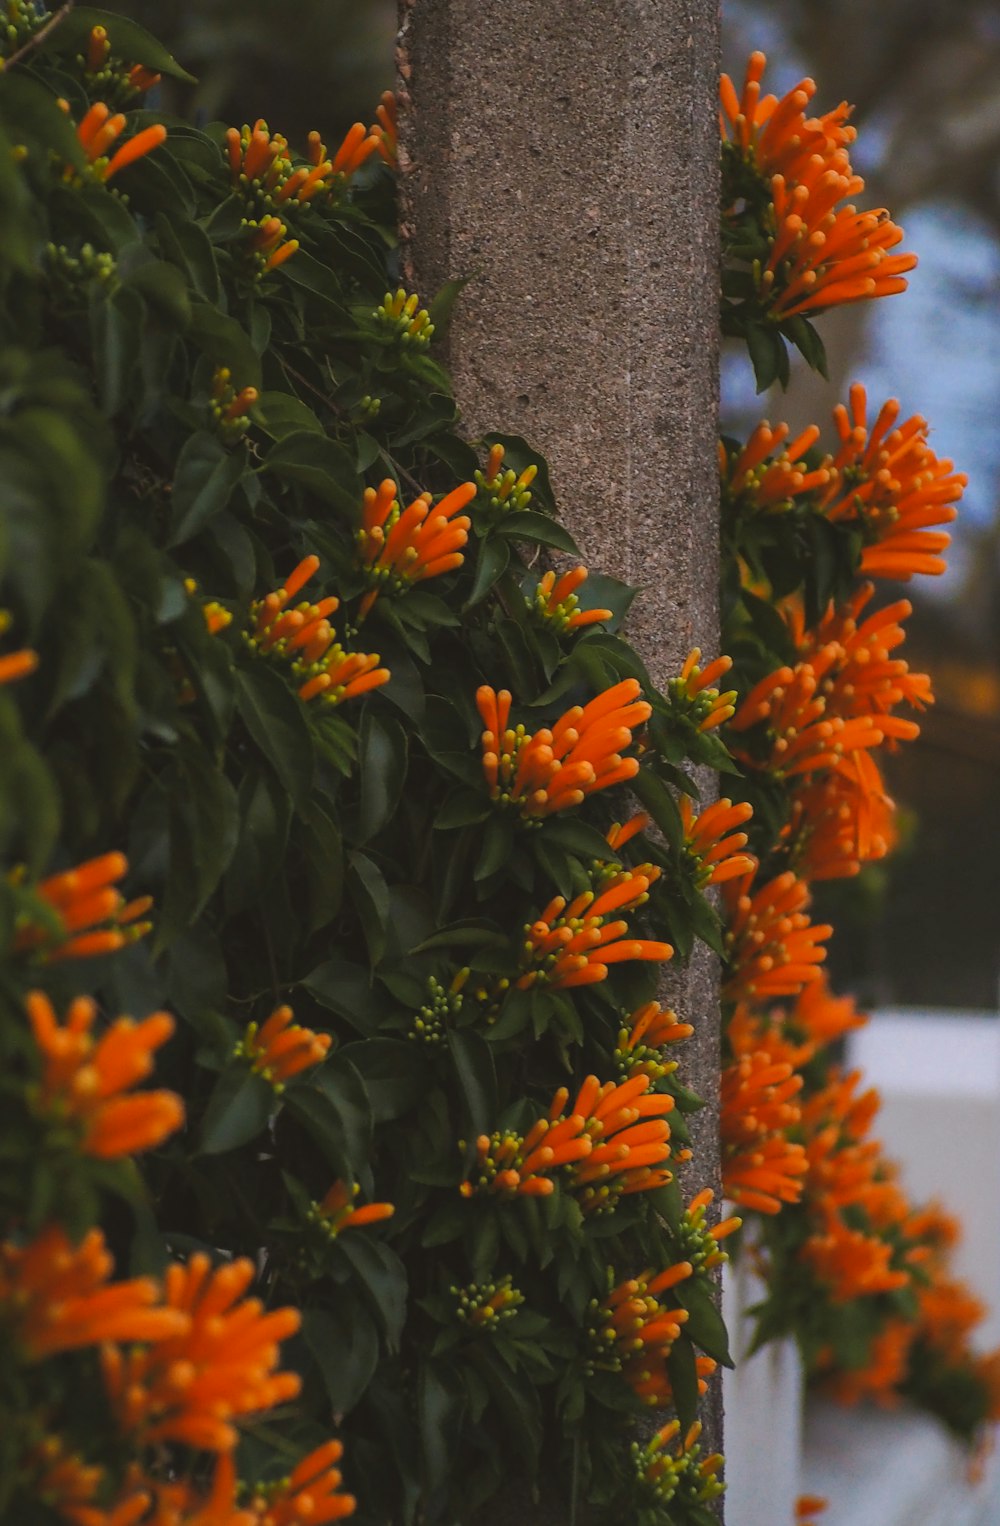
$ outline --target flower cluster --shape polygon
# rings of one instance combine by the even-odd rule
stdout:
[[[751,56],[740,95],[727,75],[722,75],[720,123],[723,141],[723,225],[727,248],[742,267],[728,291],[730,322],[762,321],[777,325],[836,306],[905,291],[905,275],[916,263],[915,255],[892,253],[904,235],[884,209],[859,211],[852,200],[864,190],[864,181],[852,171],[848,149],[855,136],[846,103],[819,117],[806,115],[816,84],[807,78],[780,99],[760,92],[766,57],[758,51]]]
[[[405,510],[401,507],[395,482],[391,478],[383,480],[377,489],[365,489],[361,529],[357,533],[357,544],[369,588],[360,605],[359,620],[367,615],[380,593],[401,593],[413,585],[462,566],[471,520],[463,511],[475,496],[475,483],[465,483],[444,496],[435,506],[431,493],[421,493]]]
[[[582,706],[576,704],[549,727],[528,734],[522,723],[512,728],[509,723],[512,697],[508,691],[481,686],[475,698],[485,728],[481,736],[483,772],[493,799],[502,805],[515,807],[526,821],[578,806],[590,794],[633,779],[639,769],[638,759],[621,755],[633,742],[633,732],[648,720],[653,710],[642,698],[639,682],[628,678]]]
[[[339,608],[340,600],[332,595],[314,604],[306,600],[290,608],[288,604],[319,569],[319,559],[312,554],[301,561],[282,586],[251,605],[252,629],[244,634],[246,643],[255,652],[287,662],[300,699],[306,702],[319,698],[325,706],[335,706],[364,694],[390,681],[390,670],[379,666],[379,654],[345,651],[328,619]]]
[[[30,901],[26,896],[14,929],[13,952],[27,954],[44,963],[97,956],[115,951],[145,935],[152,925],[143,919],[153,904],[147,895],[128,901],[114,886],[128,871],[127,859],[120,852],[109,852],[52,876],[30,887]],[[24,881],[23,871],[17,870],[10,875],[11,883],[20,886]]]

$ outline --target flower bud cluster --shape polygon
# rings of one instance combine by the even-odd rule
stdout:
[[[380,306],[374,310],[372,315],[384,329],[396,338],[401,345],[416,349],[427,349],[435,330],[427,309],[419,307],[419,298],[416,293],[408,294],[401,286],[395,293],[387,292]]]

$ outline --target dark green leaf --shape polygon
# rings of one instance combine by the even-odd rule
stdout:
[[[313,745],[301,702],[278,673],[274,672],[261,661],[236,673],[238,710],[251,735],[271,764],[296,806],[304,807],[308,802],[313,776]]]
[[[233,1063],[222,1072],[211,1095],[202,1124],[199,1146],[200,1153],[208,1155],[222,1153],[235,1149],[256,1137],[262,1132],[278,1102],[270,1082],[241,1063]]]
[[[175,548],[196,534],[217,514],[226,508],[243,471],[246,459],[241,447],[228,451],[218,438],[206,432],[198,432],[187,438],[178,458],[172,496],[171,530],[168,545]]]

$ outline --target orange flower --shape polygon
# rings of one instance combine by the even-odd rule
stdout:
[[[720,81],[720,127],[723,140],[729,142],[765,177],[779,173],[791,179],[801,178],[814,154],[827,158],[851,144],[856,139],[856,130],[847,123],[851,108],[844,102],[821,117],[806,118],[805,110],[818,88],[812,79],[806,77],[780,100],[773,95],[761,96],[760,84],[766,64],[766,54],[756,50],[749,58],[742,94],[738,97],[730,76],[723,74]]]
[[[803,1085],[802,1079],[787,1062],[776,1062],[767,1051],[760,1051],[742,1055],[722,1072],[720,1111],[720,1132],[725,1148],[739,1149],[763,1136],[781,1133],[800,1119],[800,1107],[795,1101]]]
[[[511,513],[526,510],[532,499],[531,485],[537,475],[538,467],[531,463],[518,474],[513,468],[502,469],[506,448],[498,443],[491,446],[485,469],[474,472],[475,482],[486,498],[485,508],[488,517],[495,521]]]
[[[671,1349],[689,1315],[684,1308],[670,1308],[661,1303],[659,1295],[692,1276],[693,1268],[688,1261],[675,1264],[655,1276],[648,1270],[618,1285],[601,1304],[598,1314],[599,1327],[595,1334],[604,1349],[603,1354],[612,1356],[636,1395],[650,1407],[662,1407],[672,1401],[672,1391],[666,1365]]]
[[[819,438],[819,427],[810,426],[780,450],[790,431],[788,425],[783,423],[773,428],[765,421],[756,426],[746,445],[730,451],[720,442],[718,451],[724,501],[743,513],[769,513],[784,512],[791,508],[796,497],[823,487],[830,481],[831,473],[827,462],[811,470],[804,458]]]
[[[790,794],[790,817],[780,836],[789,846],[791,859],[803,880],[817,880],[848,877],[857,873],[863,863],[874,862],[886,856],[896,843],[895,804],[886,791],[879,769],[868,751],[859,750],[842,759],[836,771],[807,780]]]
[[[832,642],[811,660],[799,662],[794,668],[783,666],[759,680],[740,704],[729,725],[734,732],[746,731],[764,722],[763,753],[758,739],[756,751],[741,751],[735,755],[746,766],[766,769],[782,780],[821,771],[849,771],[853,766],[853,754],[879,746],[890,732],[910,736],[913,723],[866,713],[844,717],[833,710],[821,686],[826,672],[835,660],[839,649]]]
[[[702,1426],[700,1421],[694,1422],[675,1449],[665,1450],[680,1437],[680,1420],[674,1419],[662,1428],[644,1445],[634,1442],[631,1448],[632,1462],[641,1487],[652,1496],[660,1507],[672,1504],[697,1508],[712,1501],[724,1492],[725,1486],[716,1476],[725,1459],[718,1453],[702,1458],[699,1442]],[[696,1358],[696,1365],[701,1372],[703,1365],[713,1371],[716,1364],[707,1358]],[[699,1381],[699,1391],[704,1392],[705,1385]]]
[[[663,1116],[673,1110],[674,1098],[649,1092],[649,1077],[637,1076],[624,1083],[601,1082],[593,1074],[585,1079],[568,1115],[565,1111],[570,1095],[564,1087],[555,1093],[546,1118],[538,1119],[524,1138],[512,1133],[482,1135],[476,1141],[476,1167],[479,1181],[464,1180],[459,1189],[465,1198],[482,1192],[505,1196],[549,1196],[555,1189],[550,1174],[561,1167],[569,1167],[569,1188],[581,1192],[585,1212],[600,1207],[622,1195],[663,1185],[672,1178],[663,1165],[670,1155],[670,1129]]]
[[[443,574],[460,566],[464,560],[462,549],[467,542],[471,519],[461,512],[475,496],[477,486],[471,481],[458,486],[432,507],[432,494],[422,493],[403,511],[393,479],[384,479],[377,489],[367,488],[364,493],[362,527],[355,537],[370,586],[359,608],[359,620],[364,619],[381,592],[401,593],[415,583]]]
[[[349,1190],[346,1183],[338,1179],[330,1188],[318,1204],[314,1204],[309,1214],[310,1219],[321,1226],[325,1234],[332,1240],[345,1229],[360,1227],[387,1219],[395,1213],[394,1205],[387,1202],[372,1203],[355,1208],[353,1202],[360,1190],[357,1183]]]
[[[884,210],[858,212],[852,204],[838,209],[837,204],[863,190],[865,181],[853,174],[847,150],[856,133],[847,123],[849,108],[844,103],[822,117],[807,119],[804,112],[816,88],[807,78],[779,101],[772,95],[760,97],[760,82],[767,59],[756,52],[749,61],[742,97],[738,97],[729,76],[722,76],[720,117],[728,193],[736,203],[748,194],[745,178],[748,174],[770,202],[770,254],[758,278],[760,298],[770,304],[770,316],[777,320],[835,305],[900,292],[907,286],[902,274],[916,265],[916,256],[887,254],[903,237]]]
[[[743,851],[748,841],[747,833],[731,831],[751,819],[753,807],[745,802],[734,805],[730,799],[721,799],[711,804],[695,817],[690,798],[682,794],[678,803],[683,826],[686,851],[695,868],[696,883],[700,886],[719,883],[756,870],[758,860]]]
[[[108,1159],[155,1147],[184,1123],[184,1106],[179,1096],[164,1090],[121,1095],[153,1070],[153,1053],[174,1031],[174,1020],[165,1012],[157,1012],[137,1024],[125,1016],[114,1021],[96,1041],[91,1032],[98,1008],[88,997],[77,997],[70,1005],[64,1025],[60,1025],[49,999],[37,990],[26,997],[26,1007],[43,1065],[43,1078],[36,1105],[41,1114],[71,1120],[80,1132],[79,1146],[83,1153]]]
[[[93,173],[99,179],[106,182],[119,172],[162,144],[167,136],[167,129],[159,124],[147,127],[119,147],[109,160],[108,152],[125,129],[127,120],[122,113],[112,115],[109,107],[104,102],[95,102],[77,126],[77,136]]]
[[[850,388],[850,409],[838,404],[833,414],[841,444],[833,461],[835,474],[819,499],[821,509],[831,521],[857,523],[865,539],[860,572],[906,581],[916,573],[941,574],[946,566],[941,554],[949,544],[950,536],[936,527],[954,520],[967,477],[954,471],[952,461],[938,458],[927,443],[927,423],[917,415],[895,428],[901,406],[893,398],[882,407],[872,427],[868,428],[866,391],[858,382]]]
[[[699,665],[702,651],[695,646],[689,653],[678,677],[667,682],[667,693],[697,727],[699,731],[706,732],[725,722],[734,714],[736,691],[721,692],[712,685],[732,668],[732,659],[726,655],[718,657],[703,669]]]
[[[153,903],[149,897],[143,897],[128,903],[112,885],[127,873],[128,862],[122,853],[111,852],[85,862],[74,869],[54,875],[33,887],[34,894],[47,902],[60,925],[60,934],[38,923],[19,921],[14,935],[13,952],[31,951],[46,963],[69,958],[95,956],[116,950],[137,939],[150,930],[151,924],[139,920]],[[111,927],[100,927],[101,923],[111,923]]]
[[[395,167],[398,156],[397,103],[395,95],[387,90],[380,96],[380,103],[376,110],[376,122],[369,131],[373,135],[378,135],[378,152],[383,161],[391,167]]]
[[[476,702],[485,727],[481,737],[484,774],[493,799],[505,805],[516,805],[524,819],[540,818],[579,805],[587,795],[634,778],[640,767],[637,759],[620,756],[632,743],[632,731],[645,723],[652,712],[650,704],[639,698],[642,689],[635,679],[627,679],[605,691],[583,707],[575,705],[552,725],[529,735],[523,726],[509,727],[511,695],[484,685],[477,691]]]
[[[627,1018],[624,1026],[619,1030],[614,1058],[626,1079],[639,1074],[647,1074],[652,1082],[673,1073],[677,1068],[677,1061],[664,1059],[667,1046],[690,1037],[695,1032],[692,1024],[681,1022],[673,1009],[665,1009],[657,1002],[650,1002],[643,1005]]]
[[[803,168],[801,181],[789,182],[781,175],[773,176],[770,187],[776,233],[760,281],[760,295],[768,305],[769,316],[778,321],[836,306],[901,293],[908,286],[903,274],[918,264],[915,254],[888,254],[905,236],[884,208],[860,213],[853,205],[837,208],[837,203],[865,188],[863,179],[851,174],[846,154],[839,154],[826,164],[818,154]]]
[[[343,1449],[340,1442],[331,1440],[318,1447],[299,1462],[289,1477],[271,1485],[258,1485],[249,1500],[250,1520],[260,1526],[297,1526],[306,1521],[312,1526],[348,1517],[355,1512],[356,1502],[353,1496],[341,1493],[342,1475],[336,1464],[341,1460]]]
[[[250,605],[254,628],[244,639],[251,650],[288,662],[301,699],[306,702],[318,697],[331,706],[356,698],[390,681],[390,670],[378,667],[379,654],[347,653],[338,641],[328,618],[339,608],[340,600],[332,595],[314,604],[305,600],[292,608],[285,607],[319,568],[319,559],[311,555],[301,561],[283,586]]]
[[[208,1257],[196,1252],[185,1265],[172,1264],[165,1275],[165,1309],[183,1317],[181,1330],[144,1347],[132,1346],[125,1352],[106,1344],[101,1354],[104,1383],[122,1432],[144,1444],[174,1442],[221,1453],[235,1447],[238,1437],[232,1421],[243,1415],[269,1409],[297,1395],[300,1381],[293,1373],[276,1372],[279,1343],[299,1329],[300,1315],[292,1307],[265,1312],[259,1299],[242,1297],[255,1276],[252,1262],[243,1258],[213,1269]]]
[[[279,267],[299,249],[299,242],[296,238],[286,239],[289,227],[278,217],[269,214],[261,219],[246,219],[245,225],[250,236],[246,246],[258,275],[262,275]]]
[[[12,1324],[19,1345],[30,1362],[107,1341],[142,1341],[163,1339],[186,1328],[186,1320],[174,1310],[153,1307],[159,1300],[159,1287],[153,1278],[141,1277],[115,1283],[108,1282],[114,1265],[100,1229],[91,1229],[75,1247],[59,1225],[49,1225],[24,1246],[0,1242],[0,1318]]]
[[[831,1212],[824,1229],[809,1236],[799,1253],[799,1260],[823,1286],[831,1301],[836,1304],[895,1290],[907,1286],[911,1280],[908,1271],[892,1267],[893,1249],[891,1244],[861,1230],[853,1229]]]
[[[934,701],[929,675],[911,672],[906,660],[890,656],[906,639],[901,622],[912,614],[912,604],[905,598],[875,611],[862,621],[860,617],[876,591],[873,583],[861,583],[845,607],[830,606],[814,630],[806,630],[804,612],[799,602],[789,603],[783,612],[798,649],[820,672],[821,686],[831,710],[845,717],[861,714],[886,716],[903,701],[921,710]],[[886,729],[887,736],[908,738],[917,735],[917,729],[907,722],[902,729]]]
[[[823,1497],[812,1495],[800,1495],[796,1501],[796,1515],[795,1526],[817,1526],[817,1522],[808,1518],[824,1513],[828,1506],[828,1501]]]
[[[0,686],[16,681],[30,674],[37,668],[39,659],[37,653],[30,649],[23,649],[18,651],[0,656]],[[4,634],[9,628],[12,622],[10,612],[0,609],[0,635]]]
[[[86,1464],[78,1453],[71,1452],[61,1437],[50,1433],[31,1449],[22,1460],[22,1469],[31,1479],[32,1490],[40,1503],[74,1526],[103,1526],[105,1513],[91,1508],[104,1478],[102,1467]]]
[[[580,610],[576,591],[588,578],[587,570],[581,565],[558,578],[552,569],[544,573],[538,584],[531,607],[544,622],[554,626],[560,632],[575,630],[590,624],[610,620],[613,612],[607,609]]]
[[[742,1219],[731,1215],[710,1227],[707,1222],[707,1211],[713,1201],[714,1193],[710,1188],[704,1188],[692,1198],[681,1218],[678,1236],[684,1258],[692,1267],[692,1276],[704,1276],[716,1266],[729,1260],[727,1252],[721,1248],[720,1242],[742,1227]]]
[[[666,961],[674,955],[671,944],[627,938],[628,925],[624,920],[612,919],[614,912],[634,909],[648,900],[648,888],[660,872],[652,865],[641,865],[636,871],[619,871],[608,888],[596,896],[593,891],[584,892],[568,905],[564,897],[555,896],[535,923],[525,927],[526,938],[522,952],[522,967],[526,966],[516,985],[525,990],[539,981],[564,989],[606,980],[609,964],[630,960]]]
[[[723,1189],[727,1198],[743,1206],[771,1215],[779,1213],[784,1204],[798,1202],[802,1194],[801,1178],[809,1168],[802,1146],[788,1141],[779,1135],[727,1153],[722,1164]]]
[[[622,1082],[600,1082],[590,1075],[582,1085],[572,1107],[572,1116],[584,1119],[584,1127],[594,1146],[588,1155],[580,1157],[571,1168],[571,1188],[579,1193],[584,1213],[613,1207],[619,1196],[655,1189],[673,1179],[665,1164],[671,1155],[670,1128],[664,1116],[675,1108],[672,1096],[652,1092],[649,1076],[642,1073]],[[561,1088],[551,1104],[565,1106],[569,1094]]]
[[[810,898],[805,884],[788,871],[749,893],[752,879],[749,875],[727,882],[722,893],[729,928],[725,945],[731,970],[722,992],[729,1001],[798,994],[807,983],[822,978],[818,966],[825,958],[826,950],[820,946],[833,930],[829,924],[812,924],[805,910]]]
[[[281,1092],[289,1080],[306,1069],[321,1063],[329,1051],[332,1041],[331,1035],[318,1033],[294,1022],[293,1008],[281,1004],[262,1025],[251,1021],[234,1050],[234,1055],[251,1061],[251,1068],[270,1082],[277,1092]]]

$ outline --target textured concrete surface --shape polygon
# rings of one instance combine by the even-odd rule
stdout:
[[[696,643],[711,657],[718,651],[717,572],[717,129],[718,13],[712,0],[401,0],[400,52],[404,265],[406,283],[428,298],[449,277],[473,276],[455,310],[448,355],[467,428],[525,434],[546,454],[561,512],[590,565],[642,586],[628,632],[661,685]],[[712,1098],[718,1085],[718,1001],[713,959],[672,975],[667,996],[697,1027],[685,1052],[686,1076]],[[718,1182],[715,1118],[702,1115],[693,1184]],[[565,1519],[522,1505],[509,1512],[521,1525]]]

